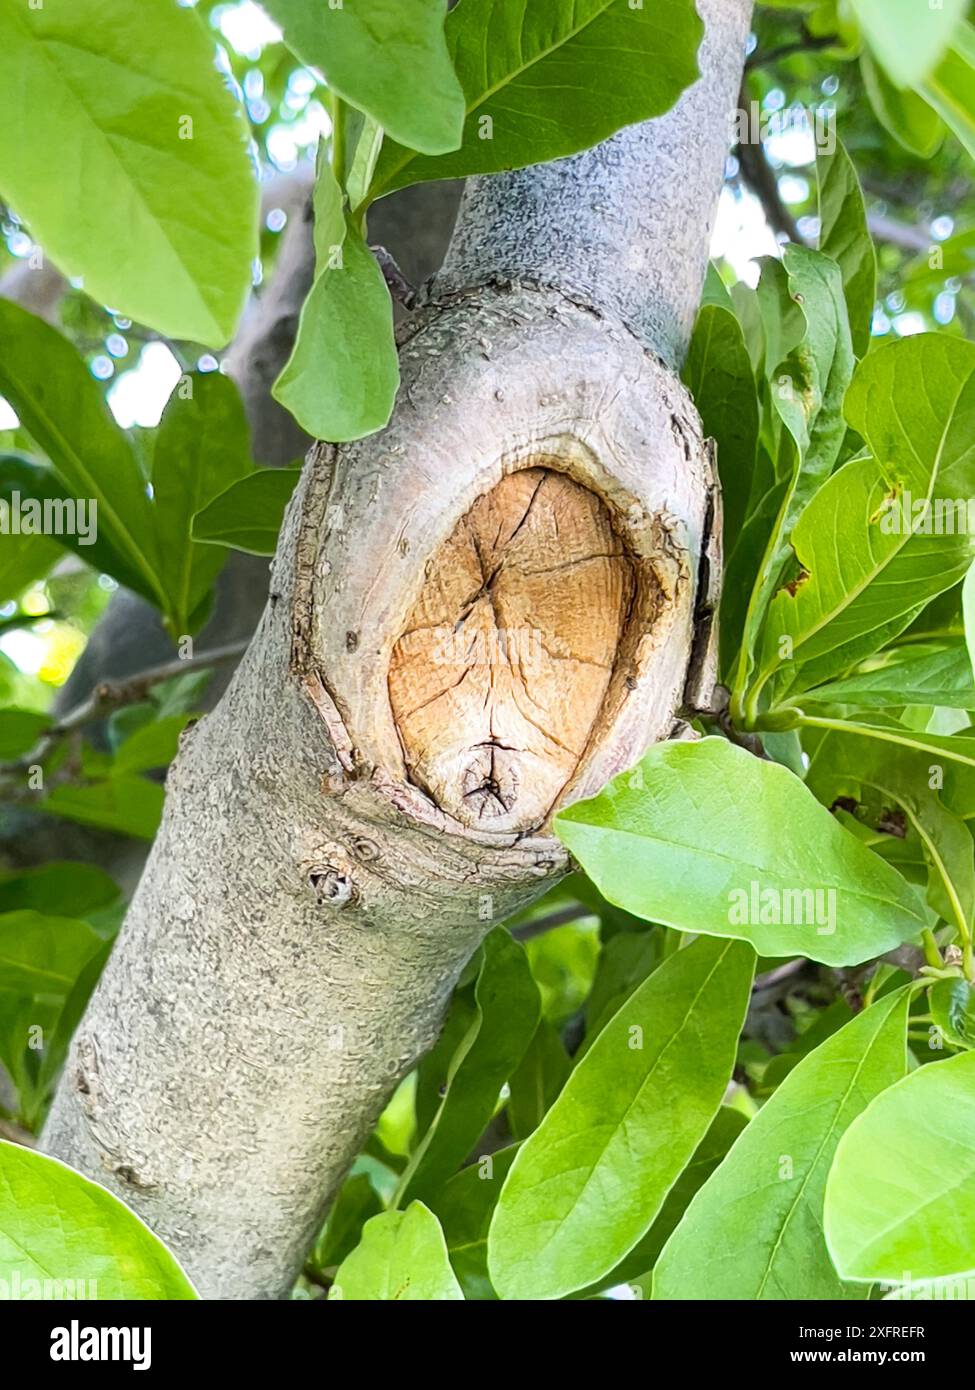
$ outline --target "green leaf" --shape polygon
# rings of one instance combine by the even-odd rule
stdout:
[[[876,57],[899,87],[914,87],[939,62],[967,8],[967,0],[944,0],[936,7],[913,0],[849,0],[851,9]]]
[[[152,723],[158,716],[157,709],[151,699],[144,699],[132,704],[122,706],[109,714],[105,731],[105,736],[108,750],[115,754],[123,743],[141,729]]]
[[[818,202],[820,225],[819,249],[840,265],[854,352],[858,358],[864,357],[869,346],[876,293],[877,263],[873,241],[868,228],[865,203],[856,170],[842,142],[838,140],[832,153],[820,152],[817,158]]]
[[[828,716],[806,715],[801,722],[804,727],[829,731],[842,743],[859,743],[859,749],[850,755],[849,765],[855,769],[862,761],[917,754],[925,755],[927,762],[921,764],[926,782],[936,770],[943,775],[944,787],[940,797],[957,816],[967,819],[975,815],[975,739],[959,734],[944,736],[917,730],[878,715],[869,723],[852,719],[839,720]],[[828,768],[834,745],[832,740],[822,743],[815,752],[807,781],[811,787],[817,785],[824,776],[819,767],[825,759]]]
[[[696,52],[703,30],[691,0],[655,0],[635,9],[625,0],[548,0],[544,7],[517,0],[465,0],[449,14],[446,25],[448,49],[465,94],[466,117],[461,149],[431,159],[389,140],[383,145],[370,195],[372,199],[412,183],[502,171],[561,158],[597,144],[622,127],[663,114],[697,77]]]
[[[958,582],[971,563],[968,538],[958,534],[925,534],[900,519],[902,492],[879,462],[868,458],[851,461],[830,478],[800,517],[792,538],[800,573],[791,586],[780,589],[770,604],[753,694],[768,686],[771,705],[802,704],[803,692],[844,673],[873,654],[907,628],[929,600]]]
[[[109,957],[123,913],[120,903],[110,933],[100,929],[101,944],[81,968],[72,987],[63,999],[57,998],[53,1016],[45,1025],[43,1050],[36,1055],[28,1044],[27,1059],[39,1058],[36,1073],[31,1067],[32,1093],[29,1106],[25,1114],[25,1122],[33,1130],[38,1130],[69,1052],[71,1041],[83,1016],[89,999],[100,978]],[[45,1018],[40,1001],[36,999],[28,1004],[32,1023]],[[45,1012],[51,1004],[51,998],[45,998],[42,1005]]]
[[[535,1032],[542,1003],[523,948],[504,927],[497,927],[486,937],[482,947],[483,956],[475,988],[475,1015],[448,1068],[445,1092],[439,1108],[402,1176],[397,1205],[436,1192],[463,1162],[487,1126],[497,1106],[502,1087],[519,1065]]]
[[[257,555],[274,555],[284,513],[301,473],[301,468],[269,468],[256,470],[224,490],[193,517],[192,536],[197,541],[231,548]]]
[[[841,827],[794,774],[715,737],[695,742],[664,743],[652,747],[633,771],[616,777],[595,799],[576,803],[556,815],[555,832],[607,898],[639,916],[679,929],[749,940],[763,956],[799,955],[834,965],[851,965],[872,958],[919,934],[924,924],[916,898],[898,874]]]
[[[458,149],[465,115],[464,95],[453,69],[444,34],[445,0],[355,0],[334,9],[324,0],[312,5],[305,0],[264,0],[264,7],[282,27],[286,43],[305,65],[321,70],[331,91],[376,119],[399,143],[431,156]]]
[[[75,348],[51,326],[7,300],[0,300],[0,337],[5,347],[0,359],[0,392],[12,405],[27,430],[46,453],[56,474],[70,495],[97,505],[97,529],[104,529],[126,568],[121,580],[160,607],[163,602],[150,503],[144,478],[128,439],[112,419],[101,392]]]
[[[309,1257],[312,1266],[320,1273],[338,1266],[347,1257],[359,1242],[364,1222],[383,1211],[383,1204],[367,1173],[357,1173],[346,1180],[329,1212],[326,1227]]]
[[[562,926],[550,929],[526,941],[525,948],[532,971],[541,993],[543,1016],[557,1027],[564,1025],[584,1004],[593,983],[601,947],[599,919],[595,916],[586,916]]]
[[[946,127],[935,110],[916,92],[898,89],[865,50],[860,59],[860,66],[866,92],[877,118],[899,143],[911,152],[924,158],[930,158],[936,153],[944,138]]]
[[[734,673],[743,658],[739,658],[743,635],[760,569],[764,564],[766,552],[789,485],[789,480],[785,478],[775,482],[764,492],[750,498],[747,519],[727,560],[722,581],[719,625],[720,665],[722,673]],[[771,462],[762,448],[760,469],[771,472]],[[756,610],[750,624],[750,642],[758,625],[759,614]]]
[[[841,413],[842,402],[852,375],[854,364],[842,269],[828,256],[803,247],[788,246],[783,259],[790,298],[800,305],[805,324],[801,339],[776,365],[770,356],[766,369],[776,368],[771,376],[773,405],[797,445],[800,461],[782,526],[786,534],[802,500],[834,466],[846,432]]]
[[[190,619],[210,590],[227,556],[221,551],[191,543],[191,518],[220,494],[251,472],[250,432],[237,388],[229,378],[215,371],[183,379],[166,406],[155,439],[152,465],[153,511],[162,579],[167,595],[172,631],[177,637],[190,632]]]
[[[800,302],[795,296],[799,286],[790,285],[790,278],[785,262],[774,257],[764,257],[759,259],[760,275],[758,284],[753,293],[754,306],[761,329],[760,334],[762,353],[755,371],[762,369],[767,380],[771,383],[775,381],[778,364],[786,359],[799,347],[809,327]],[[740,313],[748,298],[742,300],[741,290],[733,301]],[[757,353],[757,345],[753,344],[752,351]],[[796,267],[801,270],[801,260]]]
[[[97,961],[99,972],[109,947],[104,939],[89,923],[69,917],[23,909],[0,914],[0,1059],[19,1092],[20,1116],[30,1126],[40,1118],[49,1087],[63,1060],[77,1016],[67,1005],[91,966]],[[98,974],[88,984],[89,992]]]
[[[695,1194],[720,1164],[739,1135],[749,1122],[741,1112],[722,1104],[690,1160],[667,1195],[664,1203],[650,1228],[624,1259],[607,1275],[588,1288],[575,1294],[573,1298],[585,1298],[595,1293],[645,1276],[652,1269]]]
[[[137,730],[123,742],[115,757],[112,768],[112,775],[129,774],[167,767],[174,759],[178,750],[180,737],[190,720],[191,716],[182,714],[155,719]]]
[[[817,704],[846,705],[861,709],[886,710],[899,705],[932,705],[975,711],[975,684],[970,657],[965,647],[957,645],[939,650],[928,650],[912,646],[902,647],[886,653],[866,670],[805,692],[801,696],[803,706]]]
[[[393,1124],[401,1143],[397,1147],[400,1152],[408,1153],[432,1125],[444,1097],[450,1065],[471,1029],[476,1017],[474,985],[483,959],[479,951],[469,962],[452,996],[446,1017],[434,1046],[419,1060],[413,1089],[412,1130],[406,1117],[401,1117],[400,1125]],[[406,1166],[405,1160],[398,1168],[401,1172]]]
[[[47,716],[33,711],[5,708],[0,713],[0,760],[11,760],[17,758],[31,750],[44,730],[49,727],[50,721]]]
[[[953,43],[940,65],[919,86],[919,92],[950,128],[971,156],[975,159],[975,26],[966,22],[956,30]]]
[[[346,121],[347,167],[345,187],[350,208],[358,208],[367,197],[385,136],[383,127],[370,117],[353,111],[350,119]]]
[[[812,1015],[809,1025],[768,1062],[761,1073],[761,1091],[769,1094],[776,1090],[803,1058],[828,1039],[853,1018],[853,1010],[844,998],[837,998],[833,1003]]]
[[[415,1201],[404,1211],[388,1211],[366,1222],[361,1242],[343,1262],[337,1273],[328,1298],[374,1301],[463,1301],[463,1294],[450,1266],[444,1236],[436,1217],[421,1202]]]
[[[104,1300],[190,1300],[198,1297],[192,1285],[162,1242],[117,1198],[57,1160],[0,1139],[0,1274],[9,1285],[16,1278],[24,1297],[71,1297]],[[73,1289],[73,1293],[53,1292],[55,1283]]]
[[[35,582],[45,577],[63,555],[57,544],[43,536],[6,534],[1,531],[2,541],[0,545],[0,604],[18,598],[22,592]],[[0,456],[0,472],[7,460]]]
[[[694,399],[706,434],[717,442],[717,461],[722,490],[725,540],[729,551],[744,522],[754,472],[759,426],[759,413],[755,379],[741,327],[729,301],[727,308],[716,302],[705,302],[700,309],[683,370],[683,379]]]
[[[929,599],[956,583],[968,569],[971,557],[969,535],[956,533],[953,499],[975,496],[975,344],[926,333],[881,347],[860,364],[845,401],[846,418],[867,442],[875,457],[852,460],[830,477],[803,512],[791,539],[801,571],[793,592],[782,588],[771,603],[753,695],[775,676],[773,699],[778,700],[847,670],[905,629]]]
[[[199,713],[203,696],[215,670],[210,666],[175,676],[154,686],[150,693],[150,699],[155,707],[156,717],[165,718],[175,714]]]
[[[93,865],[63,861],[51,861],[38,867],[0,872],[0,914],[22,909],[31,909],[40,913],[58,916],[82,916],[113,903],[119,896],[119,888],[106,873]]]
[[[921,1067],[876,1098],[848,1130],[838,1147],[826,1187],[825,1228],[831,1256],[842,1278],[902,1284],[907,1273],[913,1281],[947,1277],[975,1271],[975,1052],[970,1051]]]
[[[301,312],[297,340],[291,356],[273,388],[273,394],[311,437],[337,442],[350,441],[384,428],[390,417],[399,383],[399,368],[393,332],[392,303],[379,267],[358,231],[349,225],[347,234],[332,263],[326,263],[319,271]]]
[[[38,810],[85,824],[151,841],[155,838],[161,818],[165,794],[163,786],[139,776],[120,775],[109,780],[86,785],[59,784],[36,806]]]
[[[0,990],[33,996],[43,994],[68,994],[81,968],[102,944],[102,940],[87,922],[64,916],[50,916],[30,910],[3,913],[0,917]]]
[[[975,996],[968,982],[961,978],[937,980],[932,986],[929,995],[930,1011],[934,1022],[947,1042],[954,1047],[975,1049]]]
[[[677,1177],[691,1158],[716,1113],[733,1068],[737,1041],[750,993],[754,954],[742,945],[702,938],[669,958],[625,1003],[578,1065],[542,1124],[522,1145],[504,1185],[490,1229],[488,1246],[491,1281],[502,1298],[557,1298],[592,1283],[613,1269],[649,1228]]]
[[[969,674],[975,669],[975,561],[965,575],[962,592],[962,605],[965,639],[969,662]]]
[[[44,536],[30,537],[27,544],[44,548],[51,543],[70,551],[87,565],[110,574],[122,584],[139,592],[158,605],[161,600],[146,575],[135,569],[131,560],[126,558],[124,536],[115,544],[113,523],[99,515],[97,500],[75,496],[49,465],[21,456],[7,455],[0,458],[0,497],[20,509],[20,526],[30,525],[46,532]]]
[[[907,268],[904,277],[910,287],[923,287],[937,293],[942,289],[946,281],[955,277],[964,279],[975,271],[975,227],[969,227],[942,241],[930,245],[920,252]]]
[[[873,1098],[906,1074],[907,1065],[906,1030],[910,991],[905,989],[887,996],[857,1017],[800,1061],[748,1125],[725,1160],[695,1196],[654,1269],[653,1295],[656,1300],[702,1299],[777,1300],[845,1299],[866,1296],[867,1291],[845,1287],[830,1263],[822,1229],[823,1196],[832,1159],[842,1134]]]
[[[929,1301],[933,1299],[959,1301],[970,1301],[975,1299],[975,1280],[966,1271],[966,1275],[952,1279],[928,1281],[918,1281],[899,1287],[884,1295],[883,1301]]]
[[[572,1068],[572,1062],[557,1030],[547,1019],[542,1019],[519,1065],[510,1077],[507,1113],[512,1136],[516,1139],[524,1138],[537,1127],[561,1090]]]
[[[651,931],[620,931],[603,945],[593,986],[586,1003],[586,1039],[591,1041],[637,986],[645,980],[661,962],[664,943],[664,933]]]
[[[765,268],[760,286],[770,286],[760,298],[766,321],[766,366],[772,409],[787,431],[776,472],[786,482],[765,547],[745,619],[740,670],[735,689],[739,692],[749,671],[752,651],[766,607],[789,556],[792,530],[804,506],[835,467],[846,433],[841,407],[855,365],[841,272],[836,263],[822,253],[790,245],[785,252],[781,269],[775,262]]]
[[[326,147],[320,144],[317,151],[315,184],[313,192],[313,235],[317,270],[324,269],[345,241],[347,230],[345,211],[345,195],[326,156]]]
[[[514,1144],[482,1158],[459,1171],[431,1200],[431,1208],[441,1222],[452,1266],[467,1300],[497,1300],[497,1295],[490,1282],[487,1265],[487,1247],[489,1227],[501,1188],[520,1145]]]
[[[0,129],[0,193],[28,224],[35,238],[68,277],[82,277],[91,297],[166,335],[222,347],[231,336],[251,285],[251,264],[257,253],[257,186],[247,154],[248,126],[214,68],[214,44],[196,16],[171,4],[142,5],[111,0],[86,0],[84,5],[25,6],[17,0],[0,0],[0,87],[19,93]],[[75,171],[74,195],[66,198],[64,180],[51,176],[51,169]]]

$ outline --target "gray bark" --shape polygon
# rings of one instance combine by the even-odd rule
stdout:
[[[698,7],[709,26],[698,64],[709,80],[696,82],[671,111],[659,119],[624,129],[595,149],[555,163],[467,183],[457,230],[438,279],[439,293],[509,279],[557,286],[562,293],[624,322],[674,368],[681,365],[698,307],[723,169],[727,156],[737,93],[724,78],[738,68],[750,5],[731,0],[722,5],[701,0]]]
[[[713,483],[711,460],[693,406],[668,362],[681,357],[699,288],[722,170],[716,154],[689,202],[685,175],[720,136],[738,89],[750,6],[745,0],[709,0],[702,80],[674,115],[555,168],[518,175],[507,229],[491,188],[470,192],[447,267],[402,335],[402,388],[388,429],[355,445],[314,447],[288,515],[273,568],[270,599],[251,647],[218,707],[188,734],[169,778],[166,816],[113,957],[79,1030],[44,1136],[45,1147],[115,1190],[172,1246],[205,1297],[280,1297],[287,1293],[327,1205],[395,1085],[434,1039],[457,976],[490,926],[539,894],[568,866],[546,823],[520,834],[464,826],[409,781],[386,687],[390,655],[436,555],[476,499],[540,452],[604,501],[643,581],[600,729],[570,788],[572,797],[589,794],[671,729],[685,691]],[[617,256],[600,266],[586,248],[599,231],[594,211],[576,248],[588,269],[576,275],[558,248],[575,235],[579,197],[593,182],[643,264],[671,267],[636,291]],[[673,179],[654,184],[654,204],[623,215],[637,164],[653,164],[659,127]],[[531,220],[533,179],[549,191],[549,226]]]

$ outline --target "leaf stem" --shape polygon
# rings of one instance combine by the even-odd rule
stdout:
[[[346,190],[347,175],[345,137],[347,111],[345,102],[337,93],[331,92],[332,131],[331,136],[331,166],[337,182],[342,190]]]
[[[924,928],[921,934],[922,943],[927,964],[936,970],[943,970],[945,963],[933,933],[930,928]]]

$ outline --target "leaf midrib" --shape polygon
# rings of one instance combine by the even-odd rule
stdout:
[[[756,1300],[760,1299],[771,1274],[777,1253],[785,1236],[786,1230],[792,1220],[819,1161],[837,1125],[838,1120],[866,1064],[878,1042],[884,1028],[899,1005],[890,1009],[883,1019],[879,1021],[877,1031],[858,1063],[853,1074],[836,1107],[833,1118],[809,1166],[794,1200],[790,1205],[781,1225],[778,1236],[769,1255],[765,1270],[755,1296]]]
[[[649,842],[660,844],[668,848],[688,851],[735,865],[739,865],[759,873],[770,874],[767,866],[754,864],[739,857],[717,850],[712,846],[705,846],[668,839],[656,833],[652,836],[644,835],[625,826],[600,826],[584,821],[570,821],[571,824],[583,825],[587,829],[603,834],[611,834],[636,838],[642,843]],[[897,899],[889,899],[859,890],[848,889],[840,884],[824,884],[823,887],[839,887],[857,897],[886,907],[897,908],[913,916]]]
[[[680,1022],[655,1057],[650,1068],[622,1113],[613,1125],[613,1130],[594,1162],[590,1165],[588,1173],[574,1200],[571,1210],[555,1224],[555,1228],[530,1258],[536,1261],[559,1235],[572,1218],[605,1158],[609,1146],[626,1123],[632,1111],[641,1099],[664,1058],[683,1033],[701,996],[708,987],[730,951],[741,943],[732,938],[726,944],[694,994]],[[600,1278],[614,1268],[619,1259],[614,1259],[606,1269],[593,1273],[587,1283]],[[642,1234],[649,1229],[679,1172],[661,1197],[661,1201]],[[621,1007],[633,1003],[633,995]],[[544,1127],[544,1122],[535,1133],[539,1135]],[[511,1171],[515,1172],[516,1160]]]
[[[945,746],[917,741],[907,729],[888,729],[881,726],[831,719],[825,716],[809,716],[803,715],[800,722],[804,725],[874,738],[912,748],[916,751],[927,752],[935,751],[945,755],[949,760],[975,769],[975,758],[958,753]]]
[[[602,18],[617,0],[605,0],[600,9],[568,32],[558,41],[539,51],[536,56],[507,73],[503,79],[488,88],[468,107],[465,94],[465,107],[464,126],[475,112],[501,90],[513,84],[517,79],[577,37],[588,27]],[[395,179],[419,156],[419,152],[407,151],[406,156],[390,169],[383,182],[367,193],[369,203],[381,196]],[[457,150],[447,154],[456,154],[463,150],[463,141]],[[448,27],[454,13],[465,13],[461,10],[448,15]],[[451,60],[456,62],[456,55],[451,53]]]

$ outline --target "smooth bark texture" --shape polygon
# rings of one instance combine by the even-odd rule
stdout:
[[[456,233],[437,281],[437,293],[511,279],[557,286],[563,294],[623,321],[669,365],[680,368],[693,326],[706,268],[719,188],[728,151],[738,94],[730,79],[740,70],[751,5],[744,0],[699,0],[698,9],[708,26],[698,65],[707,78],[693,85],[670,112],[655,120],[626,128],[596,148],[565,160],[467,183]]]
[[[672,729],[684,699],[696,622],[703,618],[699,573],[714,507],[711,459],[691,402],[670,366],[684,351],[722,175],[718,158],[690,203],[680,175],[724,139],[740,77],[750,5],[743,0],[710,0],[702,80],[673,115],[616,139],[627,159],[599,152],[518,177],[523,190],[537,177],[552,193],[548,226],[534,228],[527,261],[515,254],[531,221],[521,196],[511,199],[509,232],[481,216],[494,194],[471,192],[447,269],[402,331],[400,396],[389,428],[364,442],[312,449],[273,564],[271,598],[248,654],[218,707],[188,734],[169,778],[166,816],[117,947],[78,1033],[43,1139],[47,1148],[119,1192],[173,1248],[205,1296],[285,1296],[328,1202],[395,1085],[435,1038],[455,979],[486,931],[565,872],[566,854],[546,830],[547,797],[494,819],[459,814],[456,790],[432,793],[411,779],[389,692],[392,657],[431,578],[444,573],[452,535],[481,497],[539,459],[599,501],[636,582],[592,734],[561,798],[587,795]],[[681,266],[646,282],[620,264],[587,251],[591,274],[569,277],[560,251],[578,219],[577,195],[590,178],[645,265]],[[634,197],[634,168],[654,164],[658,126],[664,133],[668,174],[647,208]]]

